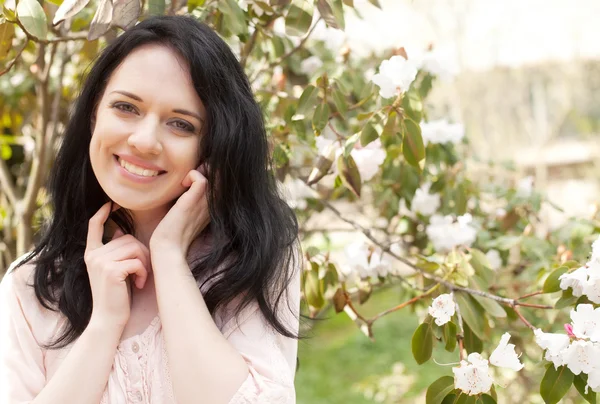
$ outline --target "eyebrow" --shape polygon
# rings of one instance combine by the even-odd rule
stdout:
[[[173,112],[185,115],[191,116],[197,118],[200,122],[204,122],[204,120],[200,115],[190,111],[183,109],[174,109]],[[125,91],[120,90],[116,90],[111,92],[111,94],[114,93],[119,93],[135,100],[141,102],[143,102],[142,98],[132,93]]]

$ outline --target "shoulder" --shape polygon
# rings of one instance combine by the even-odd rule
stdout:
[[[35,264],[31,262],[26,263],[17,268],[17,265],[21,263],[24,259],[28,257],[30,253],[26,253],[19,257],[13,262],[9,266],[5,274],[0,282],[0,288],[5,298],[9,295],[16,295],[17,298],[20,298],[27,294],[27,285],[31,285],[33,281],[33,277],[35,268]]]
[[[16,266],[26,258],[29,253],[27,253],[17,259],[11,264],[0,282],[0,316],[3,321],[15,321],[14,317],[17,316],[24,318],[38,341],[43,341],[54,337],[56,330],[62,326],[63,317],[58,312],[54,312],[44,307],[39,301],[35,293],[34,284],[35,264],[33,260],[18,267]]]

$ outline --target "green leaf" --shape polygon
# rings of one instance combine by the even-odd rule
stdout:
[[[360,142],[363,147],[366,146],[370,143],[375,140],[380,136],[374,126],[370,123],[367,123],[363,128],[361,132],[360,138]]]
[[[416,168],[420,168],[419,162],[425,158],[425,149],[422,138],[420,126],[411,119],[405,119],[403,122],[403,154],[407,162]]]
[[[350,7],[354,7],[354,0],[343,0],[343,3],[346,5]]]
[[[347,112],[348,106],[345,97],[339,89],[335,88],[332,91],[332,97],[336,106],[337,111],[339,112],[342,119],[345,119],[345,115]]]
[[[110,29],[113,15],[113,7],[112,0],[101,0],[96,11],[91,23],[88,33],[88,41],[93,41],[97,39],[104,34]]]
[[[248,34],[248,25],[246,22],[245,15],[243,11],[235,0],[222,0],[217,3],[220,11],[222,12],[225,24],[227,28],[232,34],[237,35],[244,35]]]
[[[445,350],[452,353],[455,349],[457,344],[457,328],[456,324],[451,321],[444,325],[444,334],[445,346]]]
[[[469,295],[463,292],[457,291],[454,295],[459,306],[463,319],[469,326],[472,331],[476,334],[479,339],[486,339],[484,328],[485,314],[481,306]]]
[[[345,30],[345,21],[343,5],[342,0],[329,0],[331,5],[335,21],[336,21],[338,26],[340,30]]]
[[[90,0],[65,0],[59,7],[55,13],[53,21],[53,25],[57,25],[63,21],[74,16],[82,10],[83,10]]]
[[[314,131],[320,133],[324,129],[327,124],[329,120],[330,112],[330,106],[326,103],[320,103],[316,108],[313,117],[312,123]]]
[[[6,57],[12,45],[12,40],[14,36],[15,32],[14,27],[16,26],[12,23],[8,22],[4,22],[0,24],[0,60]]]
[[[572,306],[577,302],[578,298],[578,297],[573,296],[571,287],[568,289],[563,291],[562,295],[559,299],[555,304],[555,309],[562,309],[566,307]]]
[[[139,17],[141,12],[141,5],[139,0],[113,0],[113,11],[111,24],[126,30],[130,28],[135,24]]]
[[[296,109],[296,114],[305,115],[314,105],[317,99],[318,93],[318,89],[312,85],[308,85],[303,92],[298,102],[298,105]]]
[[[485,254],[481,251],[472,247],[470,251],[472,257],[470,262],[474,269],[476,273],[481,279],[484,283],[483,287],[488,288],[495,280],[495,273],[490,267],[489,262]]]
[[[286,34],[292,36],[303,36],[309,29],[311,25],[313,17],[312,14],[312,6],[308,1],[298,0],[291,5],[285,18],[285,24]]]
[[[475,404],[477,400],[477,396],[471,396],[467,394],[461,392],[457,398],[454,402],[456,404]]]
[[[355,195],[360,198],[361,188],[362,183],[357,165],[351,155],[345,156],[343,154],[338,157],[337,164],[338,171],[341,179],[344,185]]]
[[[337,7],[342,7],[340,1],[328,0],[318,0],[316,2],[319,13],[327,24],[331,27],[343,30],[345,27],[343,12],[341,14],[341,21],[339,18],[339,8],[337,10],[333,10]],[[340,3],[338,6],[336,3]]]
[[[428,388],[426,394],[426,404],[441,404],[444,399],[454,388],[454,378],[450,376],[443,376],[438,379],[431,384]]]
[[[206,0],[188,0],[188,13],[190,13],[195,9],[204,5],[205,1]]]
[[[379,0],[369,0],[370,3],[381,9],[381,3],[380,5]]]
[[[418,326],[413,336],[411,345],[412,347],[412,352],[416,362],[420,365],[428,361],[432,355],[433,345],[433,332],[430,324],[424,323]]]
[[[496,400],[491,396],[487,394],[482,394],[484,395],[479,396],[476,402],[476,404],[496,404]]]
[[[540,393],[546,404],[555,404],[559,402],[571,387],[574,379],[574,375],[566,366],[562,366],[557,369],[555,369],[554,365],[550,364],[547,369],[540,386]]]
[[[319,278],[319,269],[317,263],[311,262],[312,269],[306,273],[305,286],[305,291],[306,299],[309,305],[317,309],[322,308],[325,302],[323,294],[322,285]]]
[[[160,15],[164,14],[165,8],[165,0],[149,0],[148,5],[148,11],[150,15]]]
[[[405,112],[413,121],[418,122],[422,121],[423,111],[423,104],[421,99],[416,91],[410,91],[405,93],[402,102],[402,106]]]
[[[499,303],[494,300],[486,298],[482,296],[472,295],[473,298],[482,306],[484,310],[492,316],[498,318],[507,318],[507,313]]]
[[[586,387],[587,383],[588,375],[584,374],[585,373],[581,373],[575,376],[573,383],[575,387],[582,397],[587,401],[592,404],[596,404],[597,402],[596,392],[592,391],[589,387],[586,395]]]
[[[550,273],[550,275],[546,279],[543,286],[543,293],[551,293],[561,291],[559,277],[568,271],[568,267],[564,266],[561,266]]]
[[[17,6],[16,13],[19,20],[27,32],[31,35],[39,39],[45,39],[47,32],[47,20],[45,12],[37,0],[20,0]]]
[[[343,155],[346,157],[350,156],[351,152],[353,149],[356,143],[359,139],[360,135],[361,134],[357,133],[347,138],[344,147],[344,151]]]

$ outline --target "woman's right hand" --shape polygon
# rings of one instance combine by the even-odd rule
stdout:
[[[110,242],[103,244],[102,239],[104,231],[104,225],[110,214],[111,202],[106,202],[89,221],[86,249],[84,257],[89,277],[93,301],[93,306],[91,320],[124,328],[130,317],[130,304],[129,275],[135,275],[135,284],[139,289],[143,288],[147,279],[150,262],[149,250],[141,242],[131,235],[124,235],[120,229],[116,231]]]

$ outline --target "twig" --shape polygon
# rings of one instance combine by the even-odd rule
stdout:
[[[459,306],[455,298],[455,294],[451,294],[455,304],[455,313],[456,313],[459,331],[456,336],[459,346],[459,356],[461,362],[464,358],[464,328],[463,321]]]
[[[525,325],[532,330],[533,330],[537,329],[525,318],[517,307],[513,307],[513,309],[518,316]]]
[[[317,24],[323,17],[319,17],[317,20],[302,39],[296,46],[280,57],[266,65],[266,67],[260,69],[253,77],[252,82],[256,80],[260,75],[264,73],[270,69],[280,64],[285,60],[301,49],[309,38],[318,24]]]
[[[535,291],[537,292],[530,293],[520,297],[515,300],[522,300],[531,297],[539,295],[545,293],[542,291]]]
[[[51,38],[52,39],[38,38],[29,33],[18,19],[15,22],[23,31],[26,35],[28,39],[38,43],[45,44],[50,44],[54,43],[71,41],[80,40],[87,40],[88,32],[78,32],[68,36]]]
[[[9,71],[14,66],[16,62],[19,58],[24,50],[27,46],[27,41],[24,46],[18,51],[14,59],[1,71],[0,72],[0,76],[3,75]]]

